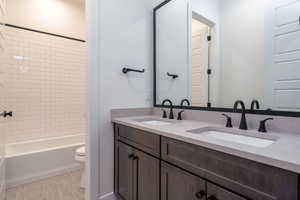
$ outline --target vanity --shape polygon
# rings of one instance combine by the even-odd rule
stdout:
[[[113,118],[114,129],[115,167],[115,194],[122,200],[300,200],[300,143],[299,128],[293,129],[295,134],[267,130],[277,122],[276,116],[295,118],[300,117],[300,53],[300,32],[299,17],[300,1],[289,0],[273,1],[234,0],[167,0],[153,9],[153,32],[154,52],[153,103],[154,109],[159,110],[159,114],[140,117],[136,116],[130,117]],[[187,110],[218,113],[210,122],[203,116],[204,121],[191,119],[185,120]],[[227,122],[222,125],[212,122],[222,114]],[[287,123],[281,122],[281,126],[286,126],[286,132],[290,132]],[[241,118],[237,118],[235,113],[241,113]],[[254,122],[254,118],[260,119]]]
[[[277,148],[275,143],[280,139],[272,134],[256,136],[250,136],[251,131],[244,132],[237,129],[230,129],[215,125],[189,121],[179,122],[150,117],[129,117],[114,119],[115,171],[115,192],[121,200],[129,200],[141,199],[150,200],[183,200],[187,199],[220,200],[298,200],[300,196],[299,177],[298,172],[280,168],[282,162],[277,162],[276,166],[265,164],[249,159],[252,155],[246,149],[255,149],[261,151],[261,155],[257,154],[257,157],[262,157],[264,151],[274,145],[273,149]],[[230,153],[223,153],[232,148],[230,145],[236,146],[237,142],[224,141],[222,134],[232,135],[244,137],[258,141],[247,144],[247,140],[240,138],[241,143],[235,147],[246,147],[234,156]],[[214,141],[218,141],[217,144],[226,146],[222,151],[216,150]],[[221,138],[213,138],[217,133],[221,133]],[[197,125],[201,127],[197,129]]]

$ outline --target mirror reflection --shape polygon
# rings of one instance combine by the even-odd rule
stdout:
[[[164,99],[169,98],[176,105],[180,105],[182,99],[189,99],[191,106],[202,107],[232,108],[235,100],[242,100],[249,110],[252,102],[253,109],[288,111],[300,111],[300,1],[290,0],[172,0],[156,10],[155,52],[156,84],[156,104],[160,105]]]

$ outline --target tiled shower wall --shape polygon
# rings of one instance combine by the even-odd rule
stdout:
[[[65,136],[77,134],[84,134],[86,131],[86,71],[85,48],[85,43],[44,34],[10,27],[5,27],[5,35],[7,42],[6,47],[4,78],[3,83],[5,87],[5,104],[6,110],[13,110],[14,117],[6,121],[5,125],[6,131],[6,139],[7,143],[11,143],[53,137]]]

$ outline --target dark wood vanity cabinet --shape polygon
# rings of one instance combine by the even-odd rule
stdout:
[[[126,200],[160,200],[160,160],[150,154],[144,152],[130,145],[125,143],[120,139],[115,141],[115,192],[119,199]],[[137,140],[134,142],[139,143],[141,140]],[[144,146],[140,144],[138,145]]]
[[[300,200],[299,195],[299,175],[289,171],[266,165],[245,159],[176,140],[121,125],[115,124],[115,192],[120,199],[125,200]]]

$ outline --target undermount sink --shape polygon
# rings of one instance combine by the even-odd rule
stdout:
[[[196,134],[200,134],[203,136],[220,140],[230,142],[242,144],[252,146],[254,147],[265,148],[275,143],[278,138],[268,135],[263,135],[258,133],[252,132],[242,131],[235,129],[227,129],[208,127],[204,127],[206,128],[201,128],[187,131]]]
[[[156,119],[152,119],[148,118],[150,119],[136,119],[135,121],[139,122],[146,125],[152,125],[156,126],[169,125],[173,123],[163,120]]]

